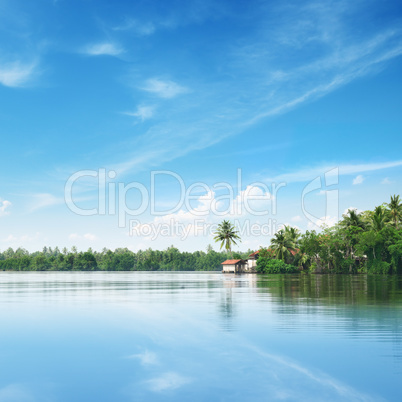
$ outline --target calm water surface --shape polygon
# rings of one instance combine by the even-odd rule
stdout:
[[[299,400],[320,401],[402,401],[402,278],[354,276],[244,275],[224,275],[220,273],[156,273],[78,273],[0,273],[0,402],[51,401],[244,401]]]

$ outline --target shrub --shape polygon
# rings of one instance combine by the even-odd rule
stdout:
[[[288,264],[281,260],[268,258],[269,257],[260,257],[257,261],[257,267],[256,269],[258,273],[276,274],[283,273],[293,273],[298,272],[298,268],[292,265]]]
[[[389,274],[390,272],[390,270],[391,264],[388,263],[384,261],[378,260],[374,260],[373,264],[371,266],[369,273],[376,274]]]

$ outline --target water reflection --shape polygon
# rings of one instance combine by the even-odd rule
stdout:
[[[402,314],[402,278],[396,277],[324,275],[284,276],[263,276],[258,278],[257,285],[260,302],[268,301],[273,304],[273,308],[282,316],[289,314],[305,319],[305,315],[316,316],[329,316],[330,320],[320,319],[320,323],[322,331],[345,330],[352,336],[364,337],[377,336],[380,340],[389,337],[399,341],[401,336]],[[286,329],[298,328],[305,325],[300,319],[286,320]]]
[[[149,400],[300,400],[300,396],[310,400],[398,400],[402,390],[399,380],[402,371],[401,332],[402,280],[395,277],[307,275],[224,275],[220,273],[133,272],[78,273],[0,273],[0,400],[114,401]]]

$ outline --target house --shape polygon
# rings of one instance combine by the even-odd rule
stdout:
[[[258,256],[258,252],[250,254],[247,260],[238,259],[236,260],[227,260],[222,263],[223,268],[222,273],[256,273],[256,263]]]
[[[259,256],[259,251],[257,251],[249,255],[249,257],[247,260],[247,271],[250,272],[255,272],[255,271],[257,264],[257,260]]]
[[[247,261],[240,259],[234,259],[230,260],[227,260],[222,263],[223,268],[222,272],[225,273],[240,273],[245,272],[245,268],[247,265]]]
[[[223,268],[222,273],[256,273],[257,260],[261,251],[260,250],[250,254],[248,259],[246,260],[239,259],[235,260],[227,260],[222,263]],[[274,259],[274,251],[271,249],[267,249],[268,254]],[[290,253],[294,256],[301,250],[297,249],[294,250],[290,249]]]

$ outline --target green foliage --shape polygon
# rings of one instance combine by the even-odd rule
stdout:
[[[293,273],[298,272],[298,268],[293,265],[287,264],[283,261],[278,259],[274,259],[267,257],[260,257],[257,261],[257,267],[256,269],[258,273],[274,274],[287,273]]]
[[[379,260],[375,260],[373,264],[372,264],[370,268],[370,272],[373,274],[389,274],[390,272],[390,264],[384,261]]]
[[[276,258],[288,263],[294,262],[294,257],[298,250],[298,245],[300,234],[298,229],[288,226],[284,226],[284,228],[275,233],[275,234],[271,241],[271,245],[270,249],[273,253]]]
[[[76,256],[74,260],[73,267],[74,270],[87,271],[92,271],[97,270],[97,262],[94,255],[89,251],[82,253],[80,253]]]
[[[316,272],[317,268],[317,263],[315,262],[311,264],[309,268],[309,272],[314,273]]]
[[[349,210],[335,226],[317,231],[306,231],[302,236],[296,228],[285,226],[274,235],[270,247],[261,247],[257,264],[257,272],[284,273],[299,270],[306,272],[323,272],[345,274],[364,272],[371,274],[402,274],[402,204],[399,196],[394,195],[389,202],[376,207],[373,211],[366,211],[359,213],[355,210]],[[70,252],[64,247],[61,253],[58,247],[44,247],[42,252],[30,253],[21,247],[14,251],[11,247],[0,253],[0,270],[27,271],[68,270],[137,271],[151,270],[192,271],[214,271],[221,270],[221,263],[231,257],[231,247],[239,238],[235,229],[229,221],[223,221],[216,232],[215,241],[221,241],[221,248],[225,247],[226,252],[215,252],[210,245],[206,251],[181,252],[173,246],[163,251],[148,249],[135,253],[125,248],[120,248],[113,251],[105,249],[100,252],[90,250],[79,253],[76,247],[72,247]],[[251,251],[245,253],[233,253],[233,258],[245,260]]]
[[[397,229],[399,228],[399,224],[402,219],[402,203],[400,199],[400,196],[394,195],[395,196],[391,196],[390,204],[389,202],[387,205],[388,208],[387,213],[392,224]]]
[[[402,274],[402,231],[400,223],[402,219],[402,205],[399,196],[393,195],[389,203],[378,206],[372,211],[366,211],[359,213],[355,209],[350,209],[335,226],[323,228],[321,232],[313,231],[308,231],[300,236],[296,229],[286,226],[275,234],[271,242],[271,246],[264,253],[260,252],[260,257],[273,257],[284,262],[298,267],[306,272],[351,273],[365,272],[375,274]]]
[[[35,271],[42,271],[49,270],[51,267],[50,261],[44,253],[40,253],[33,258],[31,266],[31,269]]]
[[[154,271],[158,270],[171,271],[217,271],[222,269],[221,263],[230,256],[225,252],[216,252],[209,246],[208,252],[198,251],[192,253],[186,252],[181,252],[176,248],[172,246],[163,251],[149,249],[145,250],[139,250],[136,254],[126,248],[120,248],[113,251],[105,249],[100,252],[89,250],[85,252],[78,252],[74,246],[70,253],[65,247],[61,253],[57,247],[53,249],[46,247],[40,252],[31,253],[22,249],[14,250],[10,248],[2,253],[0,251],[0,270],[27,271],[45,271],[49,270],[66,271],[76,270],[83,271]],[[249,253],[236,253],[242,258],[246,258]]]
[[[390,253],[391,257],[391,266],[393,273],[400,274],[402,273],[402,241],[400,240],[393,245],[389,245],[388,249]]]

